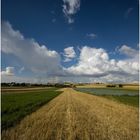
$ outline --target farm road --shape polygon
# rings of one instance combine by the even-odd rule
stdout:
[[[2,135],[2,140],[138,140],[138,109],[133,107],[121,104],[102,97],[95,96],[78,92],[69,88],[65,88],[67,89],[63,89],[64,92],[58,96],[35,112],[30,115],[26,117],[15,127],[3,132]]]

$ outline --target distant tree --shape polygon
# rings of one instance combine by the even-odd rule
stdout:
[[[116,87],[116,85],[106,85],[106,87]]]
[[[121,84],[117,85],[121,88],[124,86]]]

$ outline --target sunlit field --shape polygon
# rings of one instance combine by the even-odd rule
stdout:
[[[111,99],[115,101],[118,101],[122,103],[134,106],[139,107],[139,90],[135,89],[136,90],[132,89],[118,88],[77,88],[74,90],[80,91],[86,93],[93,94],[91,95],[101,96],[106,98]]]
[[[82,139],[97,140],[111,140],[115,139],[120,140],[138,140],[138,98],[135,98],[138,92],[133,91],[135,96],[118,96],[102,95],[98,96],[90,93],[86,94],[87,93],[85,90],[81,92],[75,90],[71,88],[59,88],[59,90],[55,88],[44,89],[32,90],[28,91],[6,91],[2,93],[2,139],[5,140],[21,140],[19,139],[34,140],[39,138],[42,139],[50,139],[54,140],[65,139],[73,140],[77,139],[82,140]],[[111,89],[111,92],[116,91],[116,89]]]
[[[20,90],[18,87],[17,89],[13,90],[12,89],[2,90],[1,101],[2,101],[1,104],[2,111],[1,112],[2,116],[1,121],[2,130],[5,129],[6,129],[15,125],[22,119],[27,115],[31,114],[33,112],[51,100],[55,97],[58,96],[61,92],[56,91],[56,89],[54,88],[38,89],[34,88],[26,90],[28,89],[25,88],[24,90],[24,88]]]
[[[1,139],[4,140],[139,140],[139,89],[140,85],[139,80],[139,54],[140,50],[139,35],[139,10],[140,4],[138,0],[1,0],[1,69],[0,73],[1,77]]]

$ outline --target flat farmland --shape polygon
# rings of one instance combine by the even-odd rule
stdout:
[[[115,101],[119,101],[118,102],[133,106],[138,107],[139,107],[139,90],[137,89],[133,90],[135,89],[118,88],[75,88],[75,90],[80,91],[84,93],[93,94],[91,95],[101,96],[106,98],[111,99]]]
[[[2,130],[5,129],[6,129],[17,124],[22,118],[36,110],[43,105],[48,102],[52,99],[60,94],[61,93],[55,90],[57,89],[53,88],[38,88],[26,89],[22,88],[21,90],[19,89],[7,89],[3,90],[2,88],[1,102],[2,108],[1,114],[2,114],[1,122],[2,126]]]
[[[2,87],[1,92],[4,93],[9,93],[7,94],[12,93],[17,93],[15,92],[19,93],[23,93],[28,92],[26,91],[33,92],[39,90],[39,91],[46,90],[50,89],[50,87],[31,87],[33,88],[29,87],[31,88],[21,87],[11,87],[13,88],[9,87]]]
[[[78,85],[77,88],[106,88],[108,84],[84,84],[82,85]],[[139,84],[123,84],[123,85],[122,89],[133,90],[139,90]],[[116,83],[116,85],[117,85],[117,84]]]
[[[2,139],[5,140],[46,140],[138,140],[139,130],[139,113],[138,108],[119,103],[101,96],[97,96],[83,93],[74,90],[70,88],[65,88],[65,89],[60,90],[64,92],[40,108],[36,111],[24,118],[20,123],[13,127],[3,131],[2,134]]]

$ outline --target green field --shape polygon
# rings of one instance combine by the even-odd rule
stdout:
[[[104,97],[110,99],[115,100],[113,101],[118,101],[125,104],[137,107],[139,107],[139,91],[137,90],[132,90],[117,88],[76,88],[75,90],[86,93],[95,95]]]
[[[114,100],[114,101],[118,101],[125,104],[137,107],[139,107],[139,96],[128,96],[122,95],[124,96],[103,96],[103,97]]]
[[[1,98],[1,110],[2,108],[1,115],[2,115],[1,120],[1,125],[2,130],[5,129],[9,128],[9,127],[13,126],[19,122],[22,118],[36,110],[41,106],[48,102],[52,99],[57,96],[61,93],[60,91],[56,91],[56,88],[50,88],[48,89],[42,90],[24,91],[14,91],[7,93],[2,93]]]

